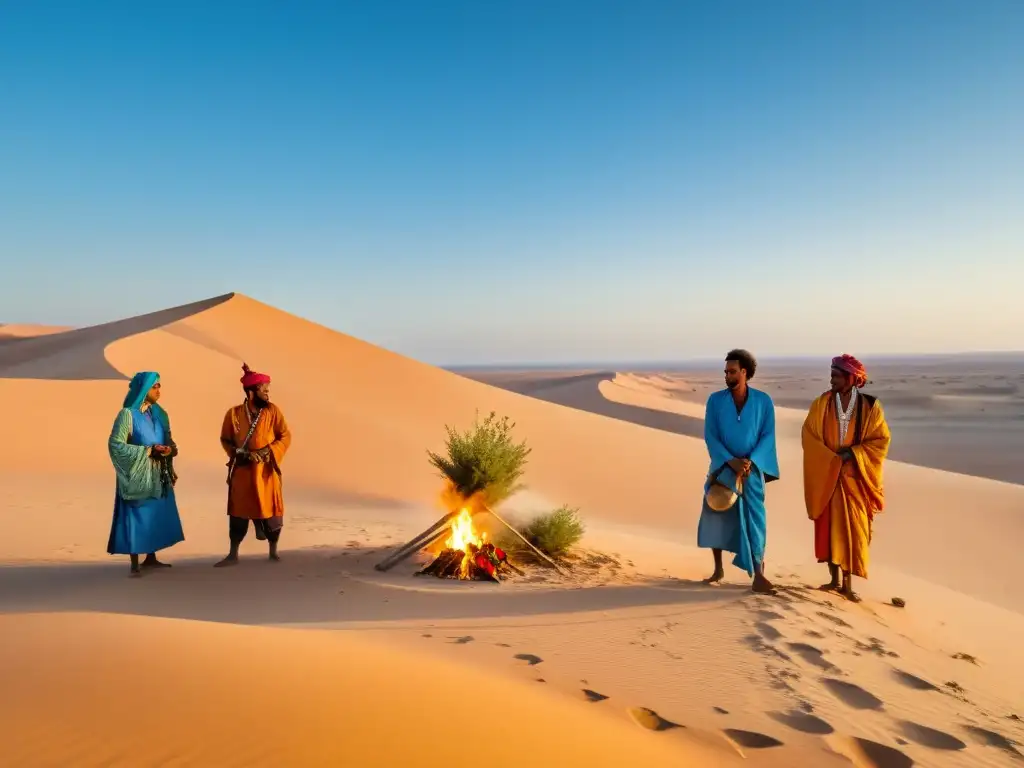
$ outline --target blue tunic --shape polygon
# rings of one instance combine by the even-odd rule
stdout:
[[[173,487],[169,484],[161,484],[160,496],[138,500],[127,500],[116,490],[113,517],[107,551],[111,554],[141,554],[159,551],[184,540],[183,530],[176,504]],[[128,439],[129,445],[148,446],[164,444],[167,437],[162,420],[153,418],[152,408],[144,412],[136,408],[131,408],[132,432]]]
[[[708,398],[705,417],[705,440],[710,458],[709,475],[725,467],[719,476],[719,481],[735,488],[736,475],[726,464],[732,458],[749,459],[753,467],[743,486],[743,492],[734,506],[725,512],[712,511],[703,501],[698,528],[698,547],[724,550],[734,554],[733,564],[753,576],[755,566],[763,562],[766,540],[765,484],[780,477],[775,435],[775,415],[773,401],[767,393],[748,387],[748,398],[742,409],[738,411],[730,391],[726,389],[714,393]],[[704,485],[705,494],[710,484],[707,478]]]

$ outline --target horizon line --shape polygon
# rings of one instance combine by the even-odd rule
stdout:
[[[0,328],[11,325],[24,325],[62,329],[59,333],[82,330],[174,309],[184,308],[220,299],[226,301],[241,297],[328,329],[334,332],[352,337],[411,359],[448,371],[571,370],[614,371],[618,370],[659,371],[721,363],[725,356],[703,355],[676,359],[570,360],[551,362],[521,361],[441,363],[400,352],[388,346],[359,337],[310,317],[277,307],[249,294],[232,290],[210,297],[168,307],[91,324],[69,326],[60,324],[16,321],[0,321]],[[992,358],[1002,359],[1024,357],[1024,349],[1008,350],[987,350],[983,349],[948,352],[924,352],[861,353],[863,358],[880,361],[907,361]],[[823,359],[831,359],[830,355],[809,354],[805,355],[767,355],[757,358],[760,363],[819,363]]]
[[[699,357],[668,360],[573,361],[547,362],[514,361],[486,363],[436,363],[437,367],[453,372],[462,371],[562,370],[591,370],[597,372],[627,370],[666,370],[674,368],[698,366],[721,363],[722,357]],[[882,362],[958,359],[999,358],[1024,358],[1024,350],[980,350],[972,351],[913,353],[893,353],[863,354],[864,358]],[[824,355],[776,355],[757,358],[759,363],[820,363],[822,359],[832,359]]]

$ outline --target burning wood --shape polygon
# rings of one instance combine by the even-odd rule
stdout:
[[[472,516],[467,509],[463,509],[450,525],[451,535],[446,539],[444,548],[431,563],[418,572],[417,575],[432,575],[437,577],[464,580],[483,580],[499,582],[502,569],[517,570],[508,561],[506,553],[501,549],[486,541],[486,533],[478,534],[473,525]]]
[[[445,549],[427,566],[418,572],[417,575],[432,575],[437,577],[464,580],[482,580],[498,582],[502,567],[512,568],[503,550],[488,543],[479,548],[470,545],[466,550]]]

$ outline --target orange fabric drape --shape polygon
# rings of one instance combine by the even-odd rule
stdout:
[[[815,549],[818,560],[835,562],[842,570],[862,578],[867,578],[873,517],[884,509],[883,466],[891,439],[881,402],[861,402],[861,440],[855,444],[855,426],[851,424],[844,442],[840,445],[839,426],[832,393],[826,393],[813,402],[802,429],[805,503],[808,515],[815,522]],[[851,448],[854,459],[844,464],[836,453],[843,448]]]
[[[276,405],[270,404],[262,413],[248,444],[250,451],[269,447],[272,461],[264,463],[250,463],[236,466],[232,474],[228,497],[228,515],[255,520],[284,515],[284,504],[282,486],[281,465],[291,442],[291,434],[282,412]],[[245,404],[230,409],[226,413],[222,427],[221,442],[229,458],[233,458],[235,449],[242,446],[250,426]]]

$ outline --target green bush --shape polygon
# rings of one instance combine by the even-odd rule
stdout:
[[[558,509],[537,516],[527,525],[521,529],[521,534],[535,546],[549,556],[556,557],[563,556],[581,540],[586,528],[578,516],[578,509],[564,505]]]
[[[481,422],[478,414],[471,428],[462,433],[447,425],[446,456],[428,450],[430,463],[438,469],[440,476],[450,482],[455,491],[464,499],[476,497],[489,506],[497,505],[523,487],[520,482],[530,450],[525,441],[516,444],[510,435],[514,425],[506,416],[499,419],[493,411]]]

